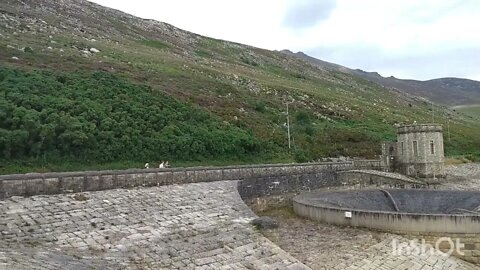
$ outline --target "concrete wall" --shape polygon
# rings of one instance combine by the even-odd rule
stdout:
[[[464,234],[476,234],[480,233],[480,216],[460,215],[424,214],[399,213],[375,211],[355,210],[332,207],[316,206],[305,201],[294,199],[294,211],[299,215],[310,219],[337,225],[361,227],[376,229],[384,231],[417,232]],[[353,217],[347,218],[344,212],[350,212]]]
[[[288,179],[288,186],[300,183],[305,183],[319,177],[318,173],[327,170],[337,170],[350,169],[354,167],[354,162],[347,162],[343,163],[316,163],[294,164],[254,165],[244,166],[210,167],[155,169],[140,169],[109,171],[95,171],[60,173],[47,173],[41,174],[37,173],[0,176],[0,199],[16,196],[27,196],[43,194],[54,194],[74,192],[93,191],[120,188],[129,188],[139,186],[151,186],[213,181],[228,180],[240,180],[249,179],[257,182],[257,187],[262,180],[264,187],[270,186],[272,182],[280,182],[279,187],[283,188]],[[370,164],[372,169],[377,167],[379,161],[365,161],[357,166],[366,166]]]
[[[314,206],[307,203],[294,199],[294,209],[295,213],[303,217],[318,221],[337,225],[362,227],[400,234],[406,237],[420,242],[423,240],[428,244],[445,252],[454,251],[452,255],[476,264],[480,264],[480,216],[456,215],[442,215],[420,214],[398,213],[371,211],[352,210],[339,208]],[[457,245],[460,245],[461,254],[456,252]],[[351,218],[347,218],[345,212],[351,212]]]

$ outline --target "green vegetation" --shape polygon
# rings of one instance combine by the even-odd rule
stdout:
[[[0,66],[0,173],[9,173],[34,171],[139,168],[147,161],[153,163],[166,159],[176,166],[219,165],[276,162],[309,161],[327,157],[346,156],[375,159],[380,153],[380,142],[395,139],[394,123],[429,123],[432,119],[432,106],[423,100],[399,93],[343,72],[319,68],[282,52],[270,51],[221,40],[203,37],[171,27],[151,27],[141,19],[125,20],[116,13],[95,5],[84,5],[87,14],[103,14],[94,20],[85,20],[80,14],[70,13],[71,21],[82,20],[84,32],[65,22],[61,2],[50,1],[52,13],[45,14],[40,10],[32,16],[51,25],[65,24],[66,29],[54,34],[43,31],[42,24],[30,24],[26,16],[16,18],[31,28],[21,32],[0,23],[0,29],[8,39],[0,39],[0,59],[4,60]],[[436,106],[434,120],[450,130],[445,136],[446,155],[467,157],[472,160],[480,160],[480,121],[473,107],[469,116]],[[290,103],[291,149],[288,149],[285,101]],[[19,14],[19,4],[11,2],[1,7],[12,15]],[[84,50],[93,47],[99,49],[99,53],[85,54]]]
[[[479,120],[480,120],[480,105],[467,105],[463,106],[459,106],[455,109],[458,111],[474,119]]]
[[[394,130],[389,123],[383,123],[374,115],[356,120],[352,117],[327,113],[333,120],[320,119],[310,110],[292,106],[290,121],[292,141],[292,149],[288,151],[285,126],[286,116],[280,105],[267,97],[257,96],[251,103],[252,117],[229,123],[206,111],[171,97],[160,89],[154,89],[147,85],[131,83],[128,79],[105,72],[84,72],[72,73],[47,71],[29,71],[0,65],[0,173],[14,173],[34,171],[65,171],[89,169],[105,169],[140,168],[146,160],[154,163],[160,160],[169,160],[177,166],[220,165],[268,162],[304,162],[320,158],[340,155],[372,158],[379,153],[379,145],[381,141],[395,138]],[[466,150],[477,144],[472,142],[476,130],[457,125],[451,138],[446,140],[446,152],[452,155],[464,155],[470,160],[479,160],[480,153]],[[229,87],[220,89],[229,89],[231,94],[236,89]]]
[[[156,40],[142,40],[138,42],[140,43],[147,46],[158,49],[168,49],[170,46],[160,41]]]
[[[197,56],[207,58],[212,57],[212,55],[208,52],[204,50],[198,50],[196,51],[195,52],[195,53]]]
[[[228,124],[223,123],[210,114],[178,101],[162,93],[145,86],[132,84],[116,76],[103,72],[73,74],[55,73],[47,71],[27,72],[16,69],[0,67],[0,161],[4,169],[10,165],[21,166],[22,161],[49,167],[61,163],[71,163],[72,168],[114,162],[126,165],[131,165],[143,161],[173,160],[177,162],[196,161],[207,159],[239,160],[264,154],[270,150],[266,144],[262,143],[249,132]]]

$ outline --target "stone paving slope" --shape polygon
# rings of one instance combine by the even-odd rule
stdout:
[[[356,259],[340,263],[330,269],[339,270],[367,270],[384,269],[407,270],[452,270],[456,269],[460,270],[470,270],[479,269],[479,267],[441,252],[431,247],[417,243],[411,243],[404,238],[397,236],[391,236],[379,243],[368,248],[364,254],[367,255],[362,259]],[[393,241],[396,241],[397,247],[404,243],[404,249],[397,249],[398,254],[393,251]],[[418,250],[424,250],[424,252],[418,252]]]
[[[443,253],[431,249],[425,246],[426,252],[417,254],[417,250],[422,250],[420,243],[413,243],[401,236],[354,227],[342,227],[296,218],[287,211],[279,209],[263,213],[274,217],[280,221],[281,226],[277,229],[262,231],[266,236],[279,246],[313,269],[320,270],[340,270],[347,269],[351,270],[374,269],[447,269],[468,270],[479,269],[479,267],[456,258],[447,256]],[[393,246],[402,247],[397,250],[399,254],[394,253]],[[407,247],[417,248],[416,251]]]
[[[78,194],[47,196],[36,196],[27,198],[15,197],[0,202],[0,269],[310,269],[265,238],[248,223],[255,215],[243,202],[238,194],[235,181],[218,182],[131,189],[122,189]]]

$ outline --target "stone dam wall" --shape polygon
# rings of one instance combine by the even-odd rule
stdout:
[[[350,163],[328,163],[324,164],[319,164],[314,167],[306,167],[300,168],[287,174],[266,174],[255,177],[246,178],[238,182],[237,188],[242,200],[254,210],[261,211],[273,207],[285,206],[290,203],[292,198],[297,194],[304,191],[308,191],[325,187],[330,187],[341,186],[342,184],[337,177],[338,171],[351,170],[354,166]]]
[[[238,166],[216,167],[174,168],[164,169],[138,169],[107,171],[97,171],[50,173],[38,173],[7,175],[0,176],[0,200],[13,196],[23,196],[42,195],[104,190],[122,188],[129,188],[141,186],[159,186],[177,184],[231,180],[240,180],[239,191],[244,199],[274,194],[283,194],[296,190],[314,188],[333,185],[337,185],[335,171],[358,169],[382,169],[380,161],[374,160],[327,163],[277,164]],[[272,192],[273,187],[275,187],[275,192]]]

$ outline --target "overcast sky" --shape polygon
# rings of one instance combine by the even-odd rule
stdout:
[[[102,5],[118,9],[143,18],[155,19],[198,34],[274,50],[290,49],[292,51],[302,51],[317,58],[349,67],[378,72],[382,75],[423,80],[442,77],[459,77],[480,80],[480,1],[474,0],[306,0],[137,0],[92,0]]]

